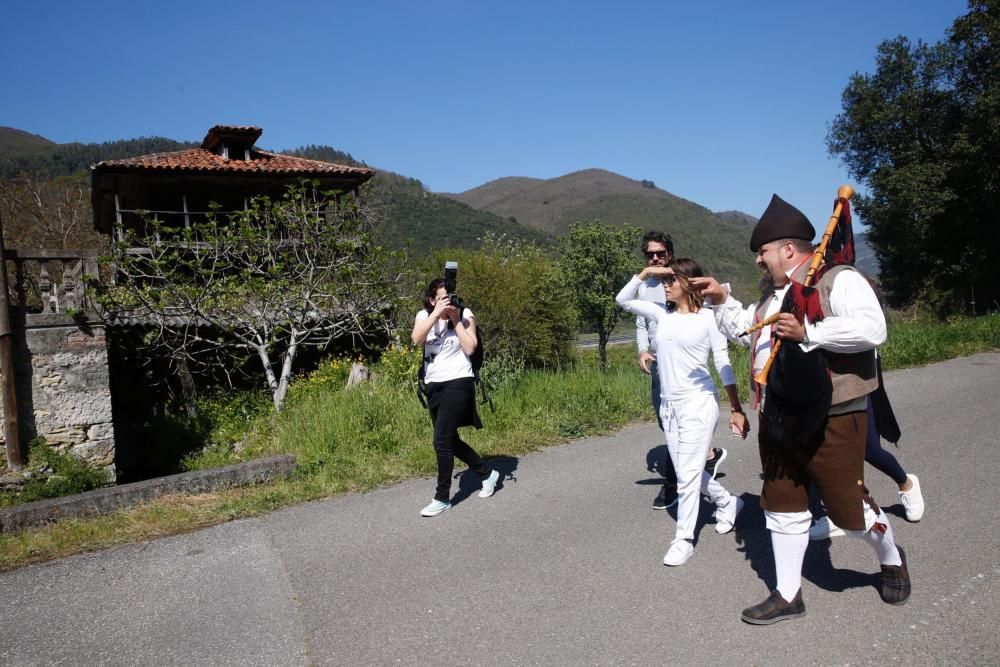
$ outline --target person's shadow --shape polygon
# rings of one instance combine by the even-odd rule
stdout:
[[[766,530],[764,512],[760,507],[758,495],[745,493],[741,495],[745,505],[735,524],[735,532],[738,549],[750,564],[752,569],[769,590],[774,590],[777,586],[770,531]],[[834,567],[830,553],[831,539],[809,542],[803,565],[802,577],[824,590],[838,592],[871,586],[878,589],[881,572],[872,573]]]
[[[484,459],[488,465],[499,473],[499,479],[496,486],[495,493],[499,493],[504,487],[506,482],[517,482],[515,474],[520,460],[516,457],[503,455],[494,457],[488,457]],[[454,478],[459,480],[458,490],[450,501],[453,506],[459,504],[474,493],[479,493],[482,487],[482,479],[470,469],[466,468],[455,473]]]

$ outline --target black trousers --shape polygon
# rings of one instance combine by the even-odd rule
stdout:
[[[491,473],[491,469],[475,451],[459,437],[458,430],[460,426],[475,425],[475,382],[473,378],[460,378],[455,380],[439,383],[431,383],[427,385],[427,402],[434,429],[434,444],[438,467],[438,475],[435,499],[444,502],[449,502],[454,462],[456,457],[484,479]]]

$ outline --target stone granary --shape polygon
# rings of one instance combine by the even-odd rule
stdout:
[[[36,434],[61,450],[71,452],[115,476],[122,463],[115,443],[133,438],[136,407],[135,377],[128,379],[129,368],[114,369],[116,354],[109,355],[109,340],[115,339],[85,296],[85,275],[97,276],[99,250],[59,251],[19,248],[9,250],[7,259],[14,264],[17,302],[13,307],[15,337],[16,391],[21,450]],[[281,196],[288,185],[304,177],[319,181],[321,189],[355,191],[375,174],[371,169],[298,158],[262,150],[254,146],[263,131],[256,127],[218,125],[209,129],[199,148],[101,162],[91,167],[94,228],[114,239],[121,238],[119,230],[140,224],[146,214],[186,224],[216,207],[216,214],[242,209],[256,195]]]

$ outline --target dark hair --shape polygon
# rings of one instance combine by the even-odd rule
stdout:
[[[702,294],[691,289],[687,279],[694,277],[703,277],[704,273],[701,267],[693,260],[689,258],[677,258],[670,261],[667,266],[673,270],[674,274],[681,278],[680,282],[684,288],[685,294],[687,298],[689,307],[696,311],[702,308],[704,302],[704,298]]]
[[[424,306],[428,313],[432,312],[434,308],[434,302],[437,296],[438,290],[446,286],[446,281],[442,278],[437,278],[430,282],[424,296]]]
[[[804,253],[812,253],[814,250],[814,246],[810,240],[798,238],[785,238],[776,240],[779,246],[790,242],[797,252]]]
[[[651,230],[646,232],[642,239],[641,249],[644,254],[647,251],[649,242],[655,242],[663,244],[672,257],[674,249],[674,246],[671,236],[655,230]]]

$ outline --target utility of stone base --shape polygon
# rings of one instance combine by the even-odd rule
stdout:
[[[197,494],[215,491],[226,487],[252,485],[288,476],[295,470],[296,461],[292,455],[279,455],[221,467],[184,473],[90,491],[75,495],[37,501],[0,510],[0,532],[7,533],[65,518],[100,515],[131,507],[167,494]]]

